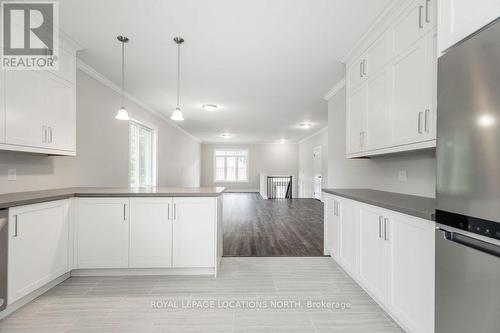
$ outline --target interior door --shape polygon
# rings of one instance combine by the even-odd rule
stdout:
[[[313,149],[313,181],[314,193],[313,197],[318,200],[321,200],[322,196],[322,146],[318,146]]]
[[[357,153],[363,151],[365,124],[365,113],[364,115],[365,107],[365,89],[363,85],[357,89],[348,97],[347,114],[347,153]]]
[[[199,198],[192,197],[188,198],[173,198],[173,267],[198,267],[202,268],[215,267],[215,248],[216,244],[215,239],[215,230],[216,202],[215,198]]]
[[[116,198],[87,198],[78,200],[77,246],[77,268],[128,268],[129,242],[129,203],[128,199]]]
[[[68,271],[68,254],[69,234],[68,205],[67,201],[58,201],[53,203],[26,206],[11,210],[9,218],[8,287],[8,300],[10,304],[39,288]]]
[[[6,116],[5,120],[6,138],[6,143],[10,144],[34,147],[41,147],[45,144],[46,138],[46,128],[44,128],[44,91],[42,79],[43,72],[34,70],[14,70],[10,71],[5,71],[5,98]]]
[[[130,201],[130,268],[164,268],[172,266],[172,212],[173,206],[171,198],[132,198]]]
[[[76,114],[75,85],[54,75],[47,74],[44,81],[46,93],[45,96],[46,123],[48,132],[46,147],[54,149],[72,151],[76,151]]]

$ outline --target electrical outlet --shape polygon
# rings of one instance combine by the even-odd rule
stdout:
[[[408,179],[407,174],[407,170],[400,170],[398,173],[398,180],[401,182],[407,182]]]
[[[8,181],[15,181],[17,180],[17,176],[16,169],[8,169]]]

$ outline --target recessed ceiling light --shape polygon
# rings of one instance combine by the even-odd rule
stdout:
[[[226,138],[226,139],[231,137],[231,134],[229,133],[223,133],[221,136],[221,137]]]
[[[205,104],[203,105],[202,106],[203,110],[210,112],[212,112],[218,109],[218,106],[217,105],[209,104]]]
[[[280,142],[280,144],[284,144],[286,142],[285,139],[281,139]]]
[[[312,125],[309,123],[304,123],[300,124],[300,127],[304,129],[308,129],[311,128]]]

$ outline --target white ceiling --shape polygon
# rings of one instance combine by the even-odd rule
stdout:
[[[344,66],[339,62],[391,0],[145,0],[60,0],[60,28],[84,48],[79,54],[79,58],[116,83],[120,83],[120,46],[115,36],[123,33],[132,40],[127,46],[126,90],[151,107],[169,116],[175,106],[176,86],[176,47],[171,38],[182,35],[186,41],[182,47],[181,106],[185,119],[179,126],[205,142],[275,142],[283,138],[291,142],[296,142],[327,126],[327,106],[322,96],[344,76]],[[209,113],[200,109],[203,103],[212,103],[221,106],[217,112]],[[299,129],[298,124],[309,121],[314,126],[308,130]],[[220,138],[223,132],[233,133],[230,139]]]

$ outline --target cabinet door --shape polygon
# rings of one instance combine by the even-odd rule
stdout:
[[[385,69],[373,75],[366,81],[366,122],[367,126],[366,133],[366,149],[371,150],[380,148],[384,148],[391,145],[392,139],[392,124],[390,102],[390,90],[391,86],[390,73],[390,69]]]
[[[419,0],[413,2],[411,5],[403,14],[393,27],[394,39],[394,48],[395,54],[399,54],[415,43],[418,39],[422,37],[436,25],[436,21],[434,17],[435,13],[435,5],[436,0]]]
[[[40,147],[46,142],[46,132],[44,126],[44,99],[42,79],[42,71],[20,70],[18,71],[5,71],[5,78],[6,128],[6,143],[10,144],[35,147]]]
[[[363,207],[360,213],[360,237],[359,242],[360,246],[359,261],[359,275],[361,280],[366,287],[373,294],[380,300],[386,299],[387,287],[387,260],[388,252],[384,235],[384,219],[382,214],[372,209]]]
[[[332,258],[337,258],[339,249],[339,223],[341,211],[341,207],[340,202],[333,197],[328,195],[327,200],[325,207],[325,222],[326,220],[325,228],[325,247]]]
[[[393,74],[392,104],[393,134],[393,144],[398,145],[421,142],[431,139],[430,132],[426,132],[430,129],[430,122],[424,119],[432,119],[432,92],[433,86],[431,72],[432,71],[431,60],[436,55],[431,55],[432,45],[432,37],[430,34],[428,38],[422,39],[399,57],[395,61],[392,66]]]
[[[128,268],[129,234],[128,199],[103,198],[95,199],[79,199],[78,206],[77,238],[77,268]]]
[[[215,233],[216,203],[215,198],[174,198],[173,201],[173,267],[215,267]]]
[[[368,78],[375,74],[389,62],[393,55],[393,35],[389,29],[380,36],[369,48],[366,52],[366,59],[365,66],[364,70]]]
[[[366,136],[365,129],[365,89],[363,85],[357,89],[348,97],[347,106],[347,115],[346,119],[347,127],[347,153],[356,153],[362,151]]]
[[[435,223],[400,214],[393,214],[391,221],[391,265],[390,269],[391,279],[391,298],[390,307],[398,319],[402,321],[411,332],[434,332],[434,313],[435,243]]]
[[[45,73],[44,85],[46,90],[45,97],[45,121],[47,128],[47,141],[45,145],[47,148],[70,151],[76,151],[76,112],[75,89],[74,85],[52,74]]]
[[[478,0],[474,1],[452,0],[439,0],[439,7],[438,40],[440,54],[452,46],[499,17],[500,17],[500,1],[496,0]]]
[[[8,290],[8,300],[10,304],[32,292],[68,271],[68,249],[69,235],[68,202],[66,200],[48,203],[19,207],[10,210],[9,215]]]
[[[5,71],[4,71],[0,69],[0,143],[5,143]]]
[[[356,88],[364,81],[363,66],[364,57],[361,57],[350,65],[347,70],[347,85],[349,89],[354,89]]]
[[[357,238],[359,219],[359,209],[357,205],[351,202],[344,201],[342,204],[342,215],[340,221],[340,243],[339,260],[342,264],[344,268],[352,274],[357,275],[358,269],[357,271],[358,241],[358,236]]]
[[[166,268],[172,266],[172,198],[131,198],[130,203],[130,268]]]

